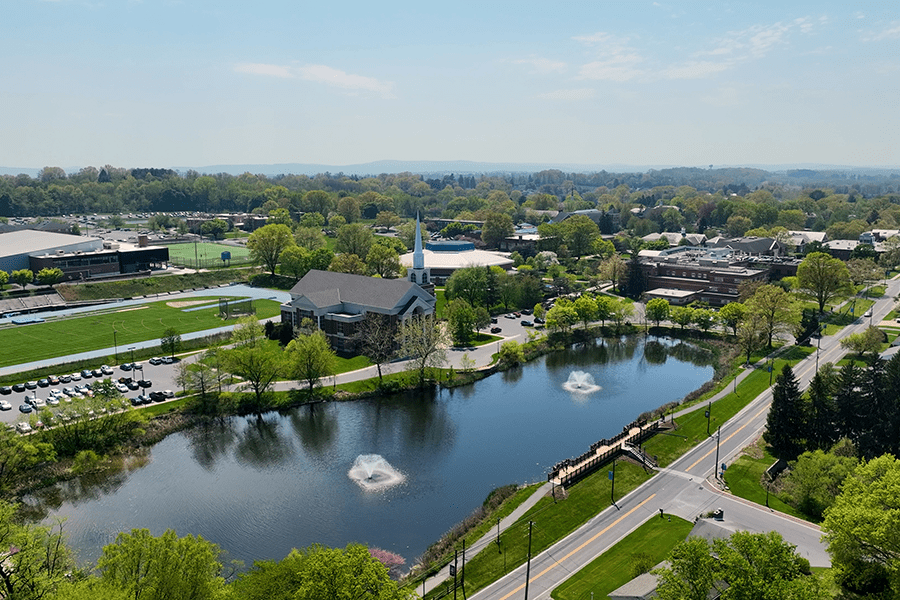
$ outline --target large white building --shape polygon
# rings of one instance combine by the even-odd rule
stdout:
[[[32,230],[19,230],[0,234],[0,269],[9,273],[15,270],[31,269],[30,257],[35,257],[49,255],[94,252],[103,248],[103,240],[99,238]]]

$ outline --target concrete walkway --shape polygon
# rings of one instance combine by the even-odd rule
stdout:
[[[530,496],[509,515],[500,521],[499,528],[501,533],[513,525],[542,498],[552,492],[552,484],[548,482],[544,484]],[[443,585],[449,586],[452,594],[452,583],[444,583],[453,578],[450,574],[450,567],[452,563],[448,563],[439,572],[425,580],[416,590],[422,597],[429,592]],[[475,543],[471,548],[466,551],[466,562],[468,562],[481,551],[494,547],[493,543],[497,538],[497,528],[493,528]],[[460,555],[458,565],[460,572],[463,567],[462,556]]]

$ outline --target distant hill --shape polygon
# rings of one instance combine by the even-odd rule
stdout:
[[[641,173],[671,169],[690,168],[683,165],[653,165],[549,163],[480,162],[463,160],[445,161],[419,161],[381,160],[367,163],[346,165],[333,165],[302,163],[260,164],[225,164],[196,167],[170,167],[182,174],[190,170],[208,174],[225,173],[237,175],[247,172],[269,176],[292,174],[312,176],[325,173],[363,176],[407,172],[419,175],[439,176],[451,173],[468,175],[514,173],[532,173],[553,169],[569,173],[591,173],[604,171],[611,173]],[[746,168],[763,170],[775,174],[785,174],[798,171],[812,175],[816,172],[850,172],[869,175],[883,175],[900,172],[900,167],[864,167],[803,163],[774,165],[752,164],[740,165],[714,165],[714,169]],[[25,167],[0,167],[0,175],[11,175],[26,174],[35,178],[41,168]],[[65,167],[67,174],[76,172],[82,167]],[[693,168],[707,169],[710,165],[692,165]],[[144,166],[163,167],[165,165],[140,165]]]

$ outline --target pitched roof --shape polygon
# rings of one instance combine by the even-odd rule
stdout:
[[[316,306],[322,308],[342,303],[349,303],[389,310],[396,307],[412,288],[418,288],[418,292],[424,297],[432,297],[416,284],[408,281],[386,279],[326,271],[310,270],[290,291],[293,298],[303,296]]]

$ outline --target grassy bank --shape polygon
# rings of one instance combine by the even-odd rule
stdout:
[[[519,520],[500,535],[500,543],[489,542],[490,546],[470,560],[466,565],[465,594],[471,595],[526,562],[528,547],[528,522],[532,520],[532,556],[538,554],[582,525],[597,514],[610,496],[610,483],[605,470],[600,470],[570,488],[565,499],[543,498]],[[618,464],[616,476],[616,495],[620,498],[649,479],[651,475],[635,465],[623,461]],[[444,592],[440,587],[427,594],[426,599],[439,598]]]
[[[180,291],[189,289],[210,287],[233,282],[245,282],[258,269],[232,269],[180,275],[162,275],[124,280],[73,284],[62,284],[57,286],[57,291],[68,302],[101,300],[105,299],[128,298]]]
[[[674,516],[668,516],[663,519],[653,517],[560,585],[551,592],[551,597],[555,600],[583,600],[592,597],[600,600],[635,577],[662,562],[676,545],[685,539],[693,527],[693,523]]]

